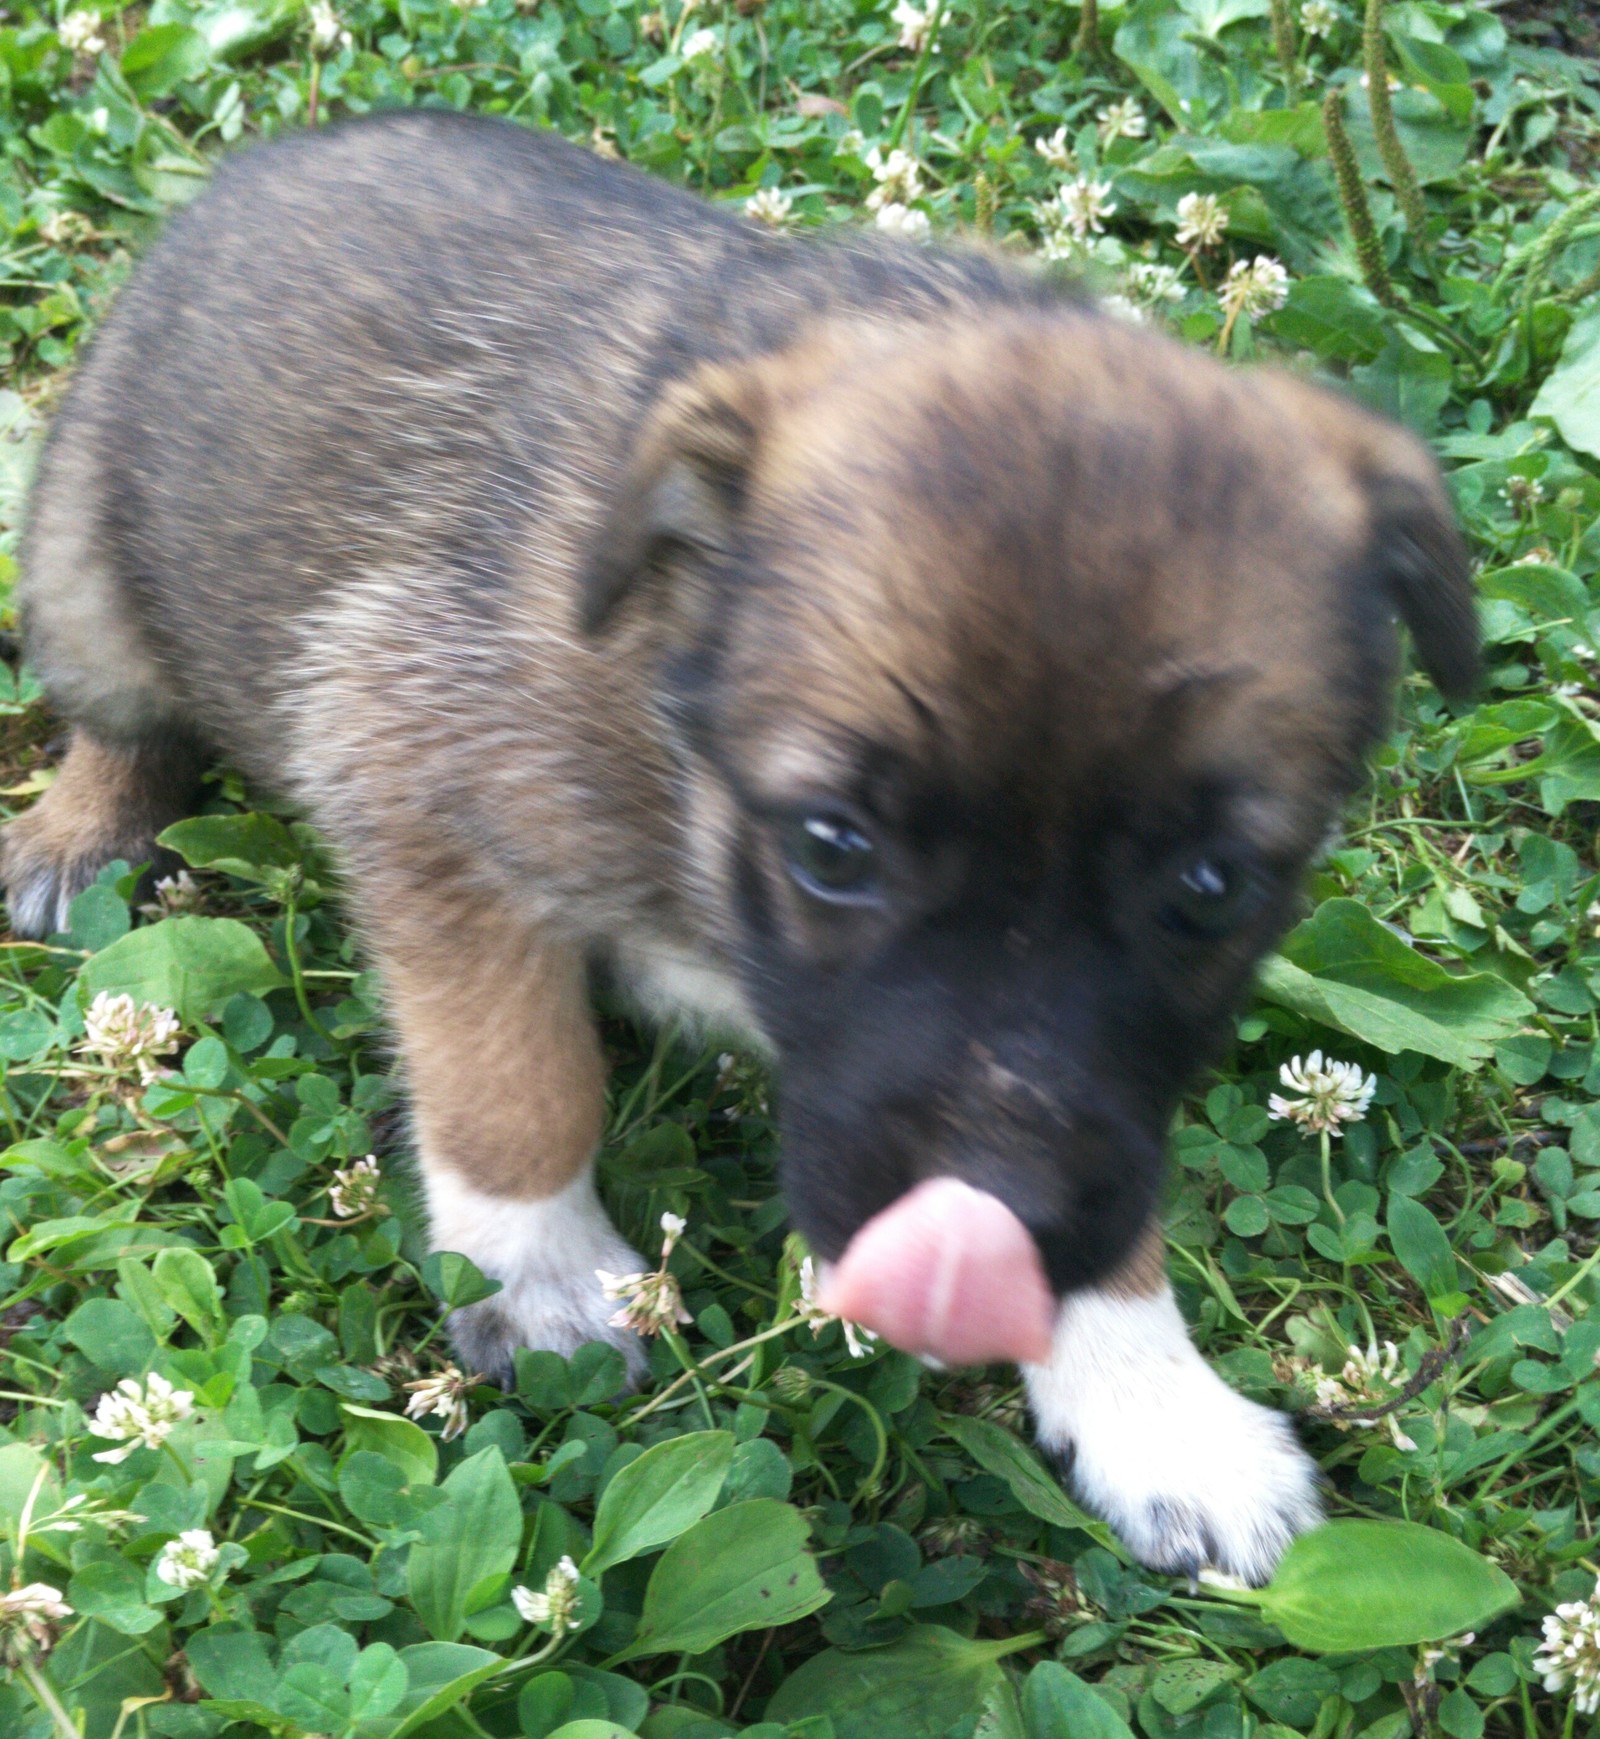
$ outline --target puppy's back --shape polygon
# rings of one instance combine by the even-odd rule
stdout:
[[[24,601],[36,662],[79,720],[93,725],[166,702],[87,692],[70,647],[112,636],[182,686],[185,708],[219,748],[258,772],[270,772],[278,743],[256,740],[274,704],[298,677],[299,621],[351,578],[381,569],[448,576],[466,625],[545,603],[570,625],[569,583],[641,417],[666,383],[703,361],[779,348],[814,318],[842,310],[912,316],[970,298],[1037,299],[1017,274],[980,257],[774,238],[679,191],[540,132],[431,110],[364,119],[246,151],[223,165],[212,188],[174,221],[136,273],[88,355],[45,456],[24,553]]]

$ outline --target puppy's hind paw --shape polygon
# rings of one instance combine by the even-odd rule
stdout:
[[[1209,1567],[1254,1586],[1266,1582],[1289,1541],[1322,1520],[1317,1468],[1300,1446],[1288,1418],[1247,1400],[1228,1387],[1195,1352],[1170,1294],[1132,1299],[1092,1293],[1067,1301],[1059,1320],[1051,1363],[1027,1371],[1041,1444],[1070,1464],[1071,1482],[1082,1501],[1108,1521],[1139,1560],[1154,1569],[1192,1576]]]

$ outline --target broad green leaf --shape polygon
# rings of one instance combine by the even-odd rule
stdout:
[[[607,1719],[584,1719],[562,1725],[549,1739],[637,1739],[631,1731]]]
[[[406,1670],[408,1682],[406,1693],[392,1716],[369,1721],[363,1725],[363,1739],[405,1739],[459,1703],[480,1684],[507,1666],[500,1656],[475,1646],[445,1642],[432,1642],[409,1646],[399,1651],[399,1660]]]
[[[1029,1739],[1024,1723],[1016,1692],[1009,1681],[1002,1676],[986,1697],[973,1733],[973,1739]]]
[[[116,1298],[98,1297],[88,1299],[74,1310],[64,1325],[65,1336],[98,1368],[118,1378],[141,1375],[148,1368],[156,1352],[156,1341],[148,1326],[131,1306]]]
[[[438,1452],[436,1440],[415,1423],[398,1415],[341,1402],[341,1410],[346,1417],[345,1433],[350,1448],[372,1451],[402,1470],[408,1484],[430,1486],[437,1477]]]
[[[1132,71],[1179,129],[1188,125],[1226,98],[1227,85],[1219,68],[1190,39],[1194,22],[1169,0],[1140,0],[1128,9],[1112,40],[1115,55]]]
[[[202,1689],[212,1698],[231,1701],[252,1701],[262,1705],[270,1700],[277,1677],[262,1633],[225,1622],[196,1631],[184,1644],[188,1661]]]
[[[350,1694],[335,1669],[319,1661],[299,1661],[288,1666],[279,1679],[273,1694],[273,1706],[296,1725],[320,1731],[339,1732],[347,1726],[351,1708]]]
[[[1576,319],[1566,336],[1558,363],[1546,378],[1532,404],[1530,415],[1549,418],[1571,448],[1600,459],[1600,306],[1593,307]]]
[[[1354,899],[1327,900],[1285,940],[1280,955],[1269,958],[1261,968],[1257,987],[1264,998],[1392,1053],[1413,1050],[1471,1070],[1489,1058],[1494,1044],[1514,1032],[1533,1012],[1531,1002],[1506,981],[1490,973],[1452,974],[1411,948]]]
[[[1465,159],[1473,136],[1473,119],[1452,114],[1446,104],[1429,91],[1406,88],[1393,93],[1391,101],[1397,132],[1420,181],[1425,184],[1456,174]],[[1345,88],[1344,121],[1364,177],[1369,181],[1388,181],[1388,176],[1376,143],[1367,94],[1354,79]]]
[[[716,1512],[696,1524],[668,1547],[650,1575],[636,1638],[616,1659],[663,1653],[702,1653],[739,1631],[787,1624],[818,1609],[831,1598],[807,1549],[807,1522],[793,1506],[773,1499],[754,1499]]]
[[[161,1614],[145,1602],[145,1572],[128,1561],[109,1559],[87,1565],[75,1572],[68,1586],[67,1599],[75,1611],[105,1624],[124,1635],[139,1636],[155,1628],[161,1621]]]
[[[68,916],[68,929],[74,942],[88,951],[100,951],[129,932],[131,919],[127,904],[113,888],[98,882],[85,889],[71,901]]]
[[[1078,1507],[1028,1449],[1009,1433],[991,1422],[965,1415],[942,1415],[941,1426],[988,1472],[1004,1481],[1018,1502],[1031,1514],[1056,1526],[1081,1530],[1125,1560],[1127,1555],[1110,1530]]]
[[[1023,1688],[1022,1709],[1028,1739],[1133,1739],[1131,1731],[1115,1710],[1084,1681],[1056,1662],[1042,1662],[1031,1670]]]
[[[1483,1626],[1520,1602],[1516,1586],[1502,1570],[1447,1534],[1405,1521],[1339,1520],[1302,1535],[1289,1546],[1270,1585],[1259,1595],[1259,1610],[1295,1647],[1322,1654],[1407,1646],[1442,1640]]]
[[[136,1002],[173,1009],[187,1023],[207,1019],[239,991],[263,993],[287,982],[256,935],[239,920],[182,915],[139,927],[90,958],[79,977],[79,1002],[85,1007],[100,992],[131,995]]]
[[[1323,359],[1371,360],[1383,348],[1388,317],[1382,305],[1366,289],[1343,278],[1327,275],[1312,275],[1295,280],[1290,287],[1286,306],[1273,317],[1273,336],[1306,347]]]
[[[1600,799],[1600,739],[1586,717],[1568,715],[1551,724],[1540,752],[1533,759],[1498,767],[1472,767],[1463,774],[1469,784],[1491,786],[1538,781],[1540,806],[1552,817],[1559,817],[1569,803]]]
[[[36,1492],[32,1514],[36,1517],[51,1513],[60,1508],[63,1494],[53,1466],[31,1443],[17,1442],[0,1445],[0,1537],[15,1539],[28,1498]],[[50,1549],[51,1536],[43,1536],[44,1549]],[[41,1541],[36,1536],[30,1549],[38,1549]]]
[[[412,1547],[408,1568],[409,1592],[420,1619],[434,1638],[452,1642],[461,1634],[472,1592],[491,1579],[506,1575],[514,1565],[521,1540],[521,1508],[501,1450],[491,1446],[462,1462],[441,1486],[447,1501],[428,1517],[427,1537]]]
[[[406,1666],[391,1645],[377,1641],[363,1650],[352,1673],[350,1684],[350,1715],[357,1720],[389,1714],[399,1706],[407,1691],[409,1682]]]
[[[1507,600],[1516,604],[1537,621],[1565,621],[1581,632],[1585,627],[1590,606],[1586,589],[1577,576],[1562,568],[1548,563],[1524,562],[1505,567],[1493,568],[1479,575],[1476,584],[1480,597]]]
[[[259,869],[282,870],[301,862],[302,854],[288,828],[275,817],[261,813],[192,817],[171,825],[158,836],[158,844],[179,853],[191,867],[209,867],[259,881]]]
[[[1388,1198],[1386,1230],[1396,1257],[1429,1299],[1447,1298],[1459,1290],[1458,1268],[1448,1238],[1439,1222],[1427,1208],[1413,1198],[1397,1192],[1391,1192]]]
[[[1266,17],[1270,10],[1269,0],[1178,0],[1179,7],[1209,36],[1216,37],[1230,25],[1245,19]]]
[[[181,23],[150,25],[136,35],[121,56],[121,69],[130,86],[139,97],[147,101],[169,95],[179,83],[195,77],[207,67],[209,56],[206,41],[198,32]]]
[[[980,1642],[969,1640],[940,1625],[917,1626],[889,1647],[860,1651],[831,1648],[803,1663],[787,1677],[766,1708],[767,1719],[792,1723],[811,1716],[826,1716],[832,1720],[836,1739],[913,1739],[941,1735],[958,1721],[978,1713],[1003,1677],[998,1661],[1015,1646],[1012,1641]]]
[[[595,1517],[593,1547],[580,1566],[583,1575],[596,1582],[605,1570],[673,1540],[711,1510],[721,1489],[735,1450],[735,1438],[727,1431],[704,1431],[670,1439],[653,1447],[617,1473],[603,1492]]]
[[[225,1321],[221,1293],[212,1266],[199,1252],[189,1248],[176,1247],[162,1250],[155,1257],[151,1271],[157,1289],[164,1302],[210,1343],[221,1338]]]

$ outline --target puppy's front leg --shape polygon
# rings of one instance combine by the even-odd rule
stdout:
[[[1265,1582],[1290,1539],[1321,1520],[1316,1467],[1300,1446],[1288,1417],[1238,1396],[1196,1352],[1167,1280],[1159,1224],[1153,1224],[1128,1262],[1102,1286],[1071,1295],[1060,1305],[1049,1363],[1024,1368],[1041,1444],[1070,1463],[1072,1483],[1084,1503],[1106,1519],[1141,1561],[1159,1570],[1191,1574],[1208,1565],[1253,1585]]]
[[[403,1056],[435,1248],[463,1253],[505,1290],[454,1314],[450,1327],[466,1367],[505,1380],[519,1345],[568,1353],[588,1340],[608,1340],[622,1348],[635,1377],[643,1370],[643,1350],[635,1334],[607,1324],[617,1307],[603,1297],[595,1270],[634,1272],[647,1266],[612,1227],[593,1187],[593,1158],[604,1120],[604,1070],[580,953],[534,934],[501,904],[452,880],[420,887],[410,877],[404,887],[374,889],[372,934]]]

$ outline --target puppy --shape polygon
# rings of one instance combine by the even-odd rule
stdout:
[[[416,112],[347,124],[231,160],[146,258],[84,360],[44,456],[25,544],[23,604],[29,657],[75,733],[57,783],[6,835],[4,869],[16,931],[46,935],[106,860],[145,861],[214,755],[299,801],[339,849],[402,1051],[436,1246],[462,1251],[504,1288],[452,1324],[466,1365],[504,1373],[514,1349],[618,1340],[594,1272],[642,1266],[606,1219],[591,1178],[605,1091],[588,983],[601,970],[653,1014],[689,1015],[767,1048],[781,1087],[784,1185],[794,1220],[833,1271],[831,1302],[931,1357],[1023,1359],[1041,1440],[1146,1563],[1260,1579],[1318,1511],[1313,1470],[1284,1419],[1239,1398],[1194,1353],[1164,1277],[1155,1211],[1165,1133],[1185,1082],[1224,1039],[1254,964],[1289,918],[1301,870],[1355,783],[1395,677],[1397,612],[1447,694],[1469,687],[1477,648],[1462,555],[1434,466],[1412,438],[1284,375],[1239,376],[982,255],[775,237],[551,137],[485,120]]]

